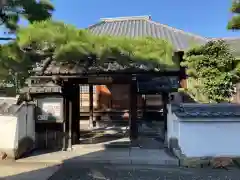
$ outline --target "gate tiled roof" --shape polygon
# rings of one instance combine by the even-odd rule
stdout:
[[[235,117],[240,117],[240,105],[238,104],[223,103],[217,104],[208,104],[190,103],[186,103],[182,104],[178,104],[172,105],[172,112],[173,112],[177,115],[175,116],[186,118],[210,118],[208,117],[214,118],[218,118],[223,117],[221,118],[228,117],[226,118]]]

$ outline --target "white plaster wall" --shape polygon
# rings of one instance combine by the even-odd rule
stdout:
[[[240,156],[240,147],[239,143],[240,131],[240,121],[236,121],[236,119],[221,119],[195,119],[191,121],[184,121],[183,119],[179,119],[180,125],[179,129],[180,131],[179,141],[179,145],[182,151],[182,153],[189,157],[217,156]]]
[[[0,149],[14,149],[16,147],[17,143],[17,117],[15,116],[0,116]]]
[[[4,151],[7,150],[8,152],[12,150],[11,155],[13,155],[13,151],[18,148],[18,144],[20,140],[27,136],[32,138],[33,141],[35,141],[35,131],[34,110],[34,105],[21,105],[15,115],[10,115],[6,116],[0,115],[0,151]]]
[[[20,140],[25,137],[31,137],[34,141],[35,139],[35,128],[34,111],[34,105],[30,105],[26,104],[21,106],[16,115],[18,119],[18,124],[17,128],[18,136],[18,140]]]
[[[171,138],[175,138],[178,140],[178,144],[183,154],[189,157],[224,156],[240,156],[240,147],[239,143],[240,133],[240,119],[234,118],[201,118],[178,118],[171,110],[171,105],[168,105],[168,112],[167,121],[168,129],[167,134],[168,146]]]
[[[169,144],[171,138],[175,138],[178,139],[179,137],[179,123],[178,119],[174,113],[172,113],[171,105],[169,103],[167,106],[168,110],[167,119],[167,136],[168,148],[170,144],[170,142]]]
[[[18,141],[27,136],[27,126],[26,111],[27,110],[25,106],[21,106],[16,115],[18,120],[17,123],[17,139]]]
[[[35,142],[35,105],[31,104],[28,104],[27,107],[27,118],[26,116],[27,122],[27,136],[32,138]]]

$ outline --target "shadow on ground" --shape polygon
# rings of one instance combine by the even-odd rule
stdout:
[[[70,153],[72,152],[64,151],[46,151],[41,150],[37,151],[33,151],[30,155],[26,156],[22,159],[16,161],[4,161],[0,162],[0,179],[7,180],[46,180],[50,178],[52,176],[63,166],[67,164],[81,164],[81,159],[83,163],[86,163],[86,159],[97,158],[103,156],[107,150],[101,150],[93,152],[82,154],[84,155],[72,154]],[[27,160],[22,162],[23,159],[27,159]],[[73,156],[75,157],[70,157]]]
[[[20,163],[10,162],[12,163],[7,162],[4,162],[0,163],[0,179],[7,180],[46,180],[48,179],[55,173],[59,170],[61,166],[60,164],[56,164],[36,163]]]
[[[68,180],[70,179],[75,180],[80,179],[84,180],[91,179],[102,179],[102,180],[106,179],[110,180],[119,179],[127,179],[131,180],[148,179],[166,179],[177,180],[182,179],[186,180],[199,179],[226,180],[224,179],[238,180],[239,178],[240,171],[234,169],[229,171],[217,169],[208,168],[200,169],[196,169],[176,167],[164,167],[156,165],[150,165],[146,166],[142,165],[128,165],[122,164],[114,165],[110,163],[106,163],[100,164],[93,162],[79,161],[79,158],[84,157],[91,155],[98,156],[104,153],[104,151],[97,151],[97,152],[86,154],[82,156],[75,157],[63,160],[63,162],[54,164],[42,163],[34,164],[36,163],[24,163],[6,164],[0,167],[0,179],[11,180]],[[2,171],[15,171],[15,173],[3,176]],[[21,169],[17,171],[16,169]]]
[[[91,141],[74,146],[72,151],[36,150],[19,160],[15,163],[3,163],[0,169],[0,179],[2,178],[8,180],[22,180],[28,179],[43,180],[47,179],[59,170],[62,166],[66,165],[70,165],[77,164],[77,167],[81,167],[81,163],[85,164],[86,163],[99,164],[97,163],[112,164],[154,164],[158,165],[159,162],[165,163],[171,165],[172,162],[176,163],[176,158],[173,157],[164,149],[162,141],[157,139],[158,136],[154,130],[153,133],[155,137],[148,133],[140,136],[139,140],[134,142],[130,142],[129,138],[121,136],[109,136],[105,137],[97,136],[86,138],[85,141]],[[152,133],[152,127],[142,127],[138,130],[145,132],[150,129]],[[136,147],[138,148],[131,148]]]
[[[77,167],[81,167],[81,163],[85,164],[88,163],[99,164],[97,163],[112,164],[125,164],[132,165],[133,161],[137,164],[148,164],[147,159],[151,155],[156,162],[161,159],[161,152],[156,160],[157,154],[153,154],[156,150],[154,151],[149,149],[145,152],[146,149],[132,149],[129,141],[121,140],[123,141],[114,142],[106,144],[104,147],[99,147],[95,148],[87,147],[78,146],[71,151],[33,151],[30,155],[11,163],[3,161],[0,165],[0,179],[13,180],[23,180],[27,179],[32,180],[45,180],[49,178],[60,169],[63,165],[72,165],[76,164]],[[132,158],[131,153],[136,155]],[[112,148],[116,146],[118,148]],[[121,149],[120,147],[126,147]]]

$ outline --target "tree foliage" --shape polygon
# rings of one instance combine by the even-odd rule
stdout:
[[[195,84],[187,90],[197,101],[218,102],[216,103],[222,102],[229,101],[229,99],[233,94],[235,85],[238,79],[238,72],[236,68],[237,66],[237,61],[231,53],[228,46],[224,41],[219,40],[217,41],[211,41],[204,45],[193,48],[186,52],[182,66],[187,67],[187,74],[189,78],[195,81]],[[206,99],[201,99],[198,97],[206,97]]]
[[[16,41],[10,42],[6,44],[0,45],[0,84],[12,84],[17,87],[21,87],[24,85],[25,79],[31,75],[30,73],[34,65],[38,62],[42,60],[42,58],[50,57],[58,61],[69,64],[74,63],[79,63],[79,61],[86,60],[90,57],[95,57],[98,65],[110,60],[108,58],[113,58],[121,64],[127,65],[131,62],[151,63],[157,66],[164,64],[174,67],[176,66],[172,61],[172,56],[173,50],[171,45],[166,41],[157,39],[149,38],[131,39],[123,37],[96,36],[85,30],[79,29],[71,25],[67,25],[63,23],[49,20],[45,21],[34,22],[26,27],[17,29],[16,34],[17,36]]]
[[[234,14],[232,18],[229,22],[227,28],[230,29],[235,30],[239,30],[240,28],[240,0],[234,0],[232,4],[231,11]]]
[[[0,82],[1,86],[10,85],[14,85],[17,89],[23,86],[27,77],[29,77],[30,70],[32,69],[33,65],[36,61],[29,55],[21,51],[17,43],[15,42],[9,42],[9,43],[1,45],[0,48]]]
[[[19,27],[19,22],[20,18],[25,18],[28,22],[32,23],[36,21],[40,21],[45,20],[50,18],[54,9],[53,5],[51,4],[49,0],[6,0],[1,3],[0,10],[0,24],[5,27],[11,32],[15,32]],[[3,38],[1,39],[8,40],[8,38],[7,38]]]
[[[151,38],[150,37],[133,39],[123,37],[97,36],[92,34],[86,30],[77,29],[76,27],[59,22],[47,21],[40,22],[36,22],[25,28],[21,28],[18,32],[18,45],[23,49],[31,49],[31,53],[52,54],[52,56],[55,60],[67,63],[77,63],[81,60],[87,60],[88,57],[94,57],[97,64],[100,64],[110,60],[108,58],[113,58],[120,64],[127,65],[131,62],[135,62],[150,63],[159,66],[159,64],[165,64],[170,66],[174,66],[172,59],[173,49],[171,44],[164,40]]]
[[[36,58],[29,54],[27,54],[23,51],[21,49],[16,41],[11,37],[0,37],[0,40],[14,40],[8,43],[0,45],[0,86],[13,85],[17,88],[23,86],[25,80],[29,75],[29,71],[32,67],[32,65],[36,62]],[[16,32],[20,28],[18,23],[22,17],[27,20],[32,23],[39,21],[45,20],[50,18],[54,8],[51,3],[47,0],[2,0],[0,3],[0,25],[8,30],[8,33],[12,34]]]

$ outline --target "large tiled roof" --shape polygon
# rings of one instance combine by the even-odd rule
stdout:
[[[131,17],[109,18],[100,19],[102,20],[98,23],[93,25],[88,28],[91,32],[97,35],[102,35],[121,36],[132,37],[132,38],[149,36],[151,37],[165,39],[172,43],[172,44],[176,50],[185,50],[189,48],[194,45],[200,45],[205,43],[211,40],[217,40],[214,38],[209,38],[186,32],[182,30],[178,29],[153,21],[150,16],[135,16]],[[240,55],[240,38],[220,38],[229,43],[235,54]]]
[[[240,117],[240,105],[238,104],[223,103],[217,104],[207,104],[189,103],[186,103],[182,104],[178,104],[172,105],[172,112],[174,112],[178,117],[191,118],[209,118],[209,117],[213,118],[226,117],[224,118],[236,117]]]
[[[152,21],[150,16],[137,16],[133,17],[110,18],[103,19],[98,23],[87,28],[93,33],[97,35],[123,36],[135,38],[136,37],[144,37],[148,36],[156,38],[166,39],[172,43],[176,50],[184,50],[195,44],[202,44],[207,43],[208,39],[200,36],[185,32],[181,30],[165,25]]]
[[[221,38],[224,40],[230,45],[231,49],[232,50],[234,55],[238,57],[240,57],[240,37],[236,38]]]

